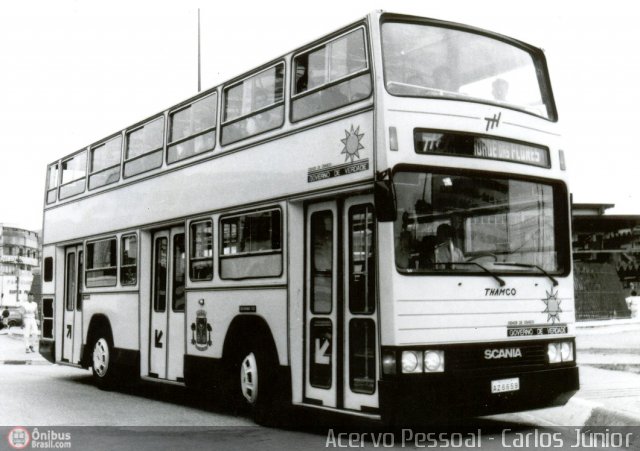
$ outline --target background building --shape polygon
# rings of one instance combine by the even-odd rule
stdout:
[[[16,307],[27,300],[27,293],[31,288],[33,277],[32,271],[40,266],[40,249],[39,236],[36,232],[0,223],[0,306]]]
[[[573,251],[575,282],[576,314],[578,320],[599,319],[627,317],[631,314],[624,299],[640,292],[640,215],[604,215],[606,210],[613,207],[613,204],[573,204]]]

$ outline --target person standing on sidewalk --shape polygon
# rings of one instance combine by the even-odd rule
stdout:
[[[38,327],[36,321],[37,305],[34,301],[34,295],[29,292],[28,295],[28,302],[21,307],[23,316],[23,329],[26,351],[28,353],[35,352],[32,340],[32,335],[37,337],[38,331]]]

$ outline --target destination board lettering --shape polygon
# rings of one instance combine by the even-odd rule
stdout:
[[[308,183],[310,183],[328,179],[352,174],[369,170],[369,159],[357,161],[351,163],[337,166],[327,167],[323,167],[322,169],[308,170]]]
[[[507,336],[510,337],[537,336],[547,335],[568,334],[568,328],[566,324],[560,325],[546,326],[536,326],[514,327],[507,327]]]

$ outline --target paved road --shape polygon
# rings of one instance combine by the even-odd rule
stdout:
[[[68,425],[75,426],[98,425],[121,426],[248,426],[253,424],[249,419],[227,415],[218,415],[225,409],[180,387],[146,384],[139,387],[109,392],[100,391],[91,383],[91,373],[85,370],[55,365],[40,364],[36,365],[0,365],[0,380],[5,382],[5,387],[10,389],[9,395],[3,395],[0,413],[0,425]]]
[[[259,449],[264,451],[286,449],[303,449],[308,450],[345,447],[373,448],[385,446],[397,449],[451,445],[489,449],[503,449],[503,445],[521,448],[527,436],[533,448],[537,436],[569,449],[576,443],[575,431],[552,429],[536,428],[531,424],[518,423],[515,416],[469,420],[460,425],[430,426],[417,425],[390,433],[376,423],[302,411],[296,412],[296,423],[280,429],[273,429],[257,426],[247,418],[235,415],[212,400],[179,387],[154,384],[143,384],[134,388],[105,392],[93,387],[89,371],[46,364],[18,365],[0,365],[0,381],[13,381],[5,384],[0,413],[0,450],[8,449],[6,438],[14,426],[24,426],[34,437],[36,425],[38,435],[70,433],[72,449],[110,450],[117,449],[155,450],[196,449],[236,450]]]
[[[546,440],[562,449],[576,449],[576,430],[541,427],[549,424],[539,415],[507,415],[467,421],[463,424],[440,427],[418,425],[389,435],[375,423],[346,420],[342,417],[296,411],[296,423],[285,428],[271,429],[257,426],[248,418],[236,415],[213,400],[178,387],[144,383],[136,388],[102,392],[92,385],[89,371],[48,364],[36,355],[29,355],[31,365],[0,364],[0,451],[7,448],[7,435],[13,426],[24,425],[32,434],[36,425],[40,433],[50,431],[67,431],[71,433],[73,449],[154,449],[217,449],[242,450],[259,448],[263,450],[296,449],[312,450],[348,446],[374,448],[377,442],[396,448],[432,447],[436,445],[453,447],[453,440],[466,445],[481,445],[483,449],[502,449],[506,445],[516,448],[540,448]],[[0,336],[0,352],[6,360],[19,361],[26,358],[17,337]],[[624,385],[623,381],[607,388],[605,395],[622,401],[637,394],[637,383]],[[638,335],[614,340],[616,349],[625,349]],[[601,337],[582,344],[582,348],[596,348],[604,342]],[[600,373],[609,375],[615,372],[591,369],[600,380]],[[599,397],[599,385],[591,388],[593,397]],[[16,345],[13,354],[8,352],[9,344]],[[423,435],[429,433],[445,434],[437,437]]]

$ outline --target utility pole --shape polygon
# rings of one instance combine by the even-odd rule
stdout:
[[[197,42],[198,52],[197,59],[198,81],[198,92],[202,91],[201,90],[201,56],[200,33],[200,9],[198,8],[197,38]]]

